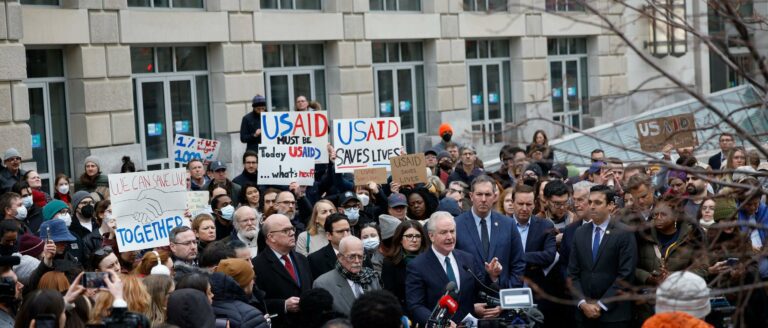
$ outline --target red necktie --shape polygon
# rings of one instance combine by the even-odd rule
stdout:
[[[290,259],[286,254],[281,257],[284,262],[285,262],[284,265],[285,269],[286,269],[293,279],[293,280],[297,282],[297,277],[294,268]]]

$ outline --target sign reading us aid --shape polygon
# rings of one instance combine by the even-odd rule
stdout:
[[[649,152],[659,152],[668,144],[672,144],[675,148],[694,147],[698,145],[696,130],[695,118],[693,113],[649,119],[636,122],[636,128],[641,150]]]
[[[390,118],[348,119],[333,120],[333,137],[336,156],[335,165],[337,173],[353,173],[355,169],[374,167],[385,167],[389,172],[390,166],[390,158],[400,155],[402,147],[400,121],[400,117]]]
[[[257,181],[259,185],[290,185],[292,182],[296,182],[300,185],[310,186],[314,184],[315,165],[314,156],[306,155],[302,152],[307,148],[303,146],[271,145],[262,145],[259,146],[258,155],[259,168]]]
[[[173,152],[174,156],[174,162],[182,164],[187,164],[192,159],[199,159],[206,163],[216,160],[220,147],[220,143],[216,140],[212,140],[177,134],[175,138],[174,148]]]
[[[169,232],[174,228],[181,225],[189,225],[188,220],[184,218],[184,213],[187,207],[186,170],[182,168],[175,169],[119,174],[109,174],[108,179],[113,213],[116,218],[117,227],[116,231],[117,239],[121,251],[130,251],[165,246],[169,245]]]
[[[328,157],[328,152],[327,148],[328,140],[328,120],[325,112],[266,112],[261,114],[262,144],[267,145],[282,145],[303,146],[302,153],[312,158],[317,163],[327,163]]]

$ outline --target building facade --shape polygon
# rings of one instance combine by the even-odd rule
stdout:
[[[495,158],[502,143],[528,143],[535,129],[546,129],[550,138],[610,121],[684,99],[667,79],[660,78],[641,57],[646,57],[687,84],[709,93],[708,52],[688,37],[685,52],[677,56],[651,57],[642,46],[649,41],[649,20],[613,0],[597,0],[588,2],[600,15],[571,0],[162,0],[0,0],[0,149],[15,147],[22,152],[26,167],[38,169],[47,184],[59,172],[73,177],[82,173],[81,161],[88,155],[99,155],[105,172],[118,172],[122,155],[128,155],[142,170],[174,166],[173,146],[175,133],[222,140],[221,160],[233,164],[231,172],[237,174],[243,148],[238,133],[242,116],[250,110],[250,99],[258,93],[267,96],[269,111],[293,110],[295,97],[302,95],[320,102],[331,118],[401,116],[404,143],[410,152],[426,150],[435,140],[440,122],[452,123],[457,141],[479,145],[481,158]],[[689,14],[701,10],[694,1],[682,1],[693,23],[706,28],[706,16]],[[639,56],[615,33],[600,22],[610,22],[644,53]]]

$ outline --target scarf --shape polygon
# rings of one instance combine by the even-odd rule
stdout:
[[[359,273],[355,274],[352,273],[347,270],[337,261],[336,264],[336,268],[339,272],[344,278],[352,281],[357,284],[361,285],[364,291],[369,291],[373,282],[377,277],[374,270],[367,267],[363,267]]]
[[[407,252],[403,251],[403,259],[406,265],[418,255],[419,254],[414,254]]]

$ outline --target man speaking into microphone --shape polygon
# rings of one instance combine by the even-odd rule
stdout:
[[[426,226],[432,245],[430,250],[424,252],[408,263],[406,277],[406,303],[412,320],[423,328],[431,318],[432,309],[435,305],[440,303],[446,293],[445,287],[450,282],[455,283],[456,289],[451,296],[458,303],[458,307],[447,326],[455,327],[457,322],[461,322],[469,313],[478,318],[490,318],[498,316],[502,310],[498,307],[486,308],[486,304],[479,301],[477,283],[470,273],[460,268],[467,266],[475,273],[488,272],[488,276],[483,276],[488,283],[497,281],[503,269],[496,259],[484,266],[480,261],[468,253],[455,249],[456,241],[456,225],[452,215],[446,212],[438,211],[431,216]]]

